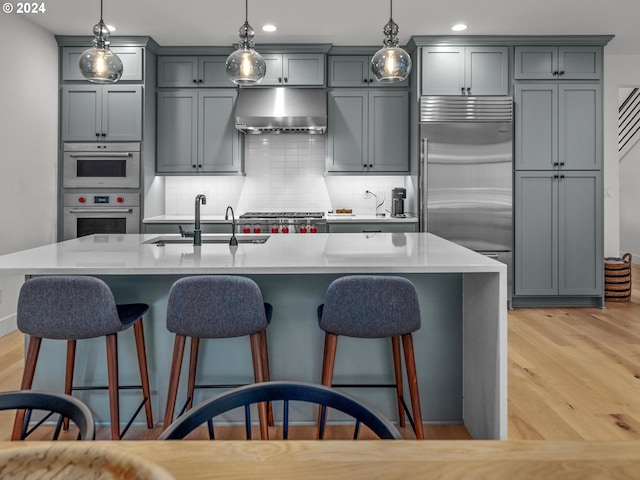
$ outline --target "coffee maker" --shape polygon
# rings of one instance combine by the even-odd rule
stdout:
[[[404,200],[406,197],[406,189],[398,187],[392,189],[392,208],[391,217],[405,217],[404,204]]]

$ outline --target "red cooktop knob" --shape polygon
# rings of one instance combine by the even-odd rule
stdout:
[[[78,199],[79,203],[84,203],[86,202],[86,198],[84,197],[79,197]]]
[[[253,233],[261,233],[261,229],[260,227],[256,227],[253,229]]]
[[[244,227],[243,229],[243,233],[247,234],[251,232],[249,231],[251,231],[249,227]]]
[[[278,228],[277,227],[273,227],[271,230],[271,233],[275,233],[274,234],[279,232]]]
[[[317,233],[317,228],[313,226],[310,229],[310,233]]]
[[[282,233],[289,233],[289,228],[287,227],[283,227],[282,229]]]
[[[124,202],[124,198],[120,196],[118,197],[117,198],[117,203],[122,203]]]
[[[307,228],[305,227],[301,227],[299,231],[301,233],[307,233]]]

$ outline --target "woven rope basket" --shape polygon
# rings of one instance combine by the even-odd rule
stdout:
[[[625,253],[622,258],[606,258],[604,263],[605,271],[605,300],[615,302],[626,302],[630,300],[631,294],[631,261],[632,257],[630,253]]]

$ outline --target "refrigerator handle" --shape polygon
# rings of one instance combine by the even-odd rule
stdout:
[[[419,189],[419,232],[427,232],[427,217],[426,219],[427,211],[427,195],[426,180],[427,165],[428,143],[428,138],[424,137],[420,139],[420,168],[419,172],[420,176],[419,181],[420,184]]]

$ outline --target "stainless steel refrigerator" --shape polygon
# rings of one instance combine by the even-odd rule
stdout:
[[[513,103],[511,97],[488,96],[439,96],[420,98],[420,230],[432,233],[494,258],[508,265],[509,298],[511,298],[513,227],[512,203],[513,153],[512,141],[513,133]]]

